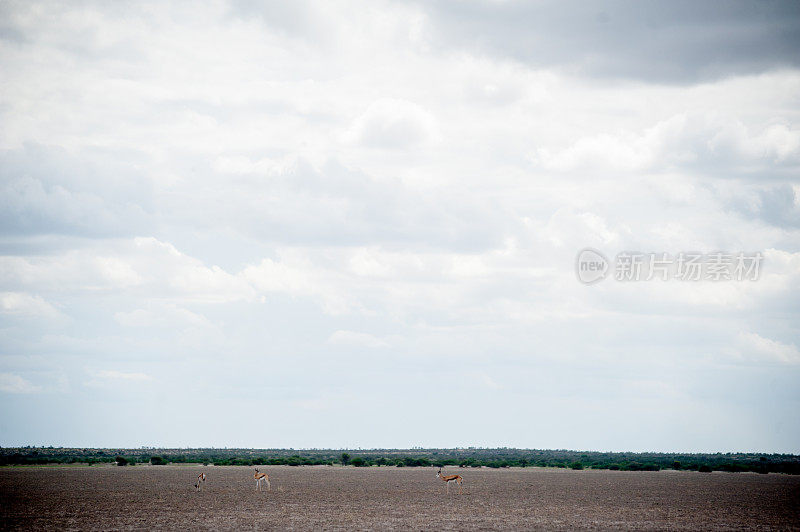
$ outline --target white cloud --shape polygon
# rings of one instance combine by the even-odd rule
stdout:
[[[705,113],[696,115],[678,114],[644,129],[640,132],[631,131],[599,134],[594,136],[581,138],[568,147],[554,152],[541,148],[531,159],[549,170],[568,171],[582,169],[607,169],[629,171],[660,170],[714,164],[717,170],[738,171],[735,166],[742,165],[762,167],[766,165],[800,164],[800,129],[786,124],[774,124],[755,132],[740,121],[733,119],[722,119],[712,114]]]
[[[16,394],[26,394],[41,392],[41,387],[35,385],[18,375],[10,373],[0,373],[0,392]]]
[[[484,392],[452,404],[451,416],[479,446],[493,434],[520,433],[518,444],[534,445],[544,432],[573,446],[668,446],[654,431],[631,426],[630,397],[651,386],[652,409],[672,409],[669,388],[691,401],[719,404],[719,424],[762,439],[764,449],[797,448],[800,424],[785,424],[795,393],[800,260],[800,132],[800,76],[794,56],[772,57],[771,45],[786,38],[758,18],[714,18],[713,54],[690,58],[704,29],[685,22],[689,7],[664,14],[670,31],[647,28],[650,3],[624,13],[605,6],[605,18],[550,4],[304,0],[290,3],[219,2],[206,7],[94,3],[2,3],[0,130],[0,370],[14,377],[35,375],[38,387],[57,391],[70,413],[107,404],[105,390],[122,389],[132,399],[117,418],[133,420],[164,384],[165,409],[181,413],[162,439],[191,432],[178,425],[210,414],[230,421],[226,436],[262,446],[278,433],[300,438],[297,427],[326,427],[292,446],[352,443],[397,445],[396,421],[448,395],[431,379],[444,367],[459,366],[458,383]],[[763,251],[762,278],[748,283],[603,283],[587,288],[574,279],[575,254],[588,245],[605,252]],[[379,420],[361,433],[318,412],[339,396],[317,392],[333,380],[348,390],[346,415]],[[681,445],[748,446],[750,441],[700,425],[671,439]],[[78,422],[65,425],[58,441],[107,437]],[[607,406],[604,425],[585,431],[586,400]],[[253,427],[238,407],[243,399],[272,419],[269,428]],[[424,443],[431,433],[416,419],[401,425],[410,445]],[[47,410],[25,404],[25,420],[42,420],[41,439],[52,438]],[[50,385],[43,369],[90,386],[77,392]],[[744,26],[749,45],[744,56],[723,45]],[[563,407],[556,419],[526,407],[549,402]],[[140,425],[118,425],[114,433],[138,442]],[[785,28],[796,19],[769,11],[763,16]],[[703,372],[715,372],[717,387],[692,384]],[[654,62],[649,54],[658,49],[679,50],[678,56]],[[726,359],[712,357],[733,338],[735,343]],[[656,38],[631,49],[630,35]],[[620,373],[632,384],[619,401]],[[770,336],[738,335],[742,325]],[[8,433],[30,434],[28,421]],[[360,363],[370,348],[383,355]],[[277,411],[273,398],[289,394]],[[426,392],[408,397],[409,386]],[[520,428],[519,416],[535,421]],[[753,389],[736,386],[745,377]]]
[[[4,274],[5,282],[25,286],[39,286],[48,289],[74,290],[78,289],[91,290],[114,288],[118,289],[129,288],[140,284],[144,281],[131,264],[118,256],[108,256],[108,250],[79,249],[81,250],[70,250],[60,255],[32,257],[12,256],[0,256],[0,269]]]
[[[258,174],[266,176],[271,176],[278,175],[286,171],[290,163],[283,161],[277,161],[267,158],[261,158],[254,160],[244,156],[221,156],[216,159],[214,165],[216,170],[222,173],[237,174]]]
[[[144,381],[151,381],[152,377],[144,373],[138,372],[123,372],[115,370],[98,370],[93,372],[93,376],[100,379],[116,380],[131,381],[135,381],[139,382]]]
[[[504,389],[502,385],[489,375],[483,372],[476,372],[471,375],[471,377],[475,384],[481,388],[491,390],[499,390]]]
[[[90,379],[82,384],[88,388],[101,390],[124,391],[129,393],[144,385],[148,385],[153,382],[153,378],[149,375],[141,372],[126,372],[115,370],[89,370]]]
[[[384,98],[371,103],[363,114],[357,118],[348,134],[348,138],[369,147],[392,149],[405,149],[438,141],[440,137],[436,119],[432,114],[413,102],[398,99]]]
[[[35,316],[49,318],[55,317],[60,315],[59,311],[52,305],[40,297],[26,293],[18,292],[0,292],[0,313],[15,315]]]
[[[0,270],[7,285],[42,287],[52,291],[158,293],[160,297],[187,300],[220,302],[253,298],[253,289],[245,282],[216,265],[207,266],[201,261],[178,251],[174,246],[151,237],[138,237],[83,247],[60,254],[38,257],[0,256]]]
[[[241,272],[240,277],[250,283],[256,289],[267,293],[274,292],[298,296],[309,297],[319,302],[326,312],[335,315],[352,311],[354,302],[352,294],[348,294],[344,285],[347,278],[334,268],[327,268],[319,263],[314,263],[311,258],[301,250],[282,250],[280,260],[264,259],[258,264],[248,266]]]
[[[747,332],[745,333],[740,333],[738,338],[740,346],[739,351],[739,355],[745,359],[757,362],[777,362],[785,364],[800,364],[800,350],[793,344],[786,344],[767,338],[761,336],[756,333]]]
[[[339,330],[331,334],[327,341],[331,344],[340,345],[361,347],[374,348],[378,348],[389,347],[389,343],[378,337],[368,333],[359,332],[344,330]]]
[[[148,328],[161,327],[209,327],[213,325],[205,317],[173,304],[154,304],[148,309],[137,309],[127,312],[118,312],[114,314],[114,319],[123,326],[130,327],[144,327]]]

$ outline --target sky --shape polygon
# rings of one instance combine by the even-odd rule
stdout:
[[[800,5],[796,2],[521,2],[501,0],[209,2],[201,10],[193,2],[1,2],[0,7],[0,445],[338,448],[495,446],[617,451],[800,452],[800,53]],[[762,255],[758,279],[620,281],[614,277],[619,253],[717,253]],[[576,276],[576,256],[589,247],[608,257],[610,275],[587,285]]]

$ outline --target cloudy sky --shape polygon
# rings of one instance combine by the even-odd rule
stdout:
[[[620,450],[800,452],[800,15],[798,2],[632,2],[586,3],[442,0],[419,2],[366,1],[216,2],[199,11],[194,3],[3,2],[0,11],[0,445],[331,447],[492,446]],[[587,246],[604,252],[761,252],[764,258],[758,281],[603,281],[587,287],[575,278],[575,255]]]

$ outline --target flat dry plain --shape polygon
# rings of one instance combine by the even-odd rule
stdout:
[[[256,492],[252,467],[142,466],[131,467],[100,466],[86,467],[0,467],[0,528],[47,529],[300,529],[588,529],[800,529],[800,477],[774,474],[731,473],[579,471],[535,468],[498,470],[449,468],[449,472],[464,475],[464,492],[460,496],[452,486],[448,497],[433,468],[278,467],[259,467],[271,476],[272,492]],[[194,492],[193,481],[204,470],[208,479],[200,493]]]

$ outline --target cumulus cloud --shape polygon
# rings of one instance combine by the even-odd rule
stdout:
[[[450,411],[452,423],[471,428],[457,444],[543,446],[548,442],[587,448],[697,448],[713,441],[717,451],[753,443],[705,427],[659,439],[657,425],[617,430],[636,417],[631,398],[644,397],[660,410],[715,402],[721,427],[772,426],[752,432],[760,449],[796,451],[800,424],[778,431],[794,401],[800,268],[798,92],[797,11],[792,3],[612,3],[599,6],[545,2],[329,2],[306,0],[289,3],[223,1],[199,10],[189,5],[0,3],[0,123],[0,368],[8,389],[57,392],[65,413],[103,410],[111,390],[123,390],[116,429],[90,434],[92,446],[150,439],[181,442],[204,415],[231,421],[227,431],[245,445],[398,445],[394,421],[452,396],[443,368],[457,367],[453,384],[465,393]],[[575,254],[588,245],[605,252],[763,251],[761,279],[748,283],[602,282],[587,288],[574,279]],[[12,426],[0,444],[21,443],[15,433],[53,439],[49,409],[24,403],[25,426]],[[607,425],[585,432],[586,400],[606,401]],[[123,423],[156,406],[175,423],[160,433],[150,422]],[[379,420],[361,433],[356,423],[326,425],[331,402],[352,418]],[[424,425],[405,423],[409,446],[430,442]],[[253,426],[240,407],[245,402],[271,418],[271,424]],[[65,428],[56,443],[76,443],[92,430]],[[48,384],[61,380],[88,384],[79,390]],[[551,414],[524,405],[559,404]],[[304,437],[296,427],[327,427]],[[535,420],[520,430],[518,417]],[[408,386],[425,391],[409,398]]]
[[[110,370],[103,369],[99,370],[89,370],[90,379],[84,382],[85,387],[106,390],[124,390],[128,391],[137,387],[152,384],[153,378],[148,374],[140,372],[127,372],[116,370]]]
[[[799,65],[792,48],[800,41],[800,14],[791,1],[756,4],[740,1],[711,5],[685,1],[653,4],[624,0],[591,6],[576,2],[515,2],[438,0],[429,3],[435,27],[439,30],[436,41],[439,45],[513,58],[536,67],[554,67],[588,76],[632,78],[646,81],[684,83],[721,78],[729,75],[758,73],[768,69]]]
[[[471,377],[474,383],[478,386],[485,389],[492,390],[500,390],[504,387],[500,384],[488,374],[481,372],[476,372],[471,375]]]
[[[740,212],[745,216],[759,219],[779,227],[796,227],[800,225],[800,186],[787,183],[768,186],[752,186],[744,190],[738,187],[728,193],[724,193],[724,201],[734,210]]]
[[[146,374],[138,372],[122,372],[114,370],[99,370],[93,373],[94,376],[101,379],[103,379],[133,381],[147,381],[152,380],[152,377]]]
[[[127,312],[118,312],[114,314],[114,319],[123,326],[130,327],[159,328],[157,327],[194,326],[209,326],[210,322],[207,318],[173,304],[155,304],[147,309],[137,309]]]
[[[89,246],[61,254],[39,257],[0,256],[0,268],[7,284],[21,286],[42,286],[50,290],[87,291],[135,291],[139,290],[156,291],[162,296],[203,301],[225,301],[249,298],[253,296],[252,288],[245,282],[215,265],[208,266],[198,259],[183,254],[172,245],[149,236],[116,241],[111,246]]]
[[[659,122],[641,132],[606,133],[579,139],[570,146],[553,153],[546,149],[539,150],[531,159],[548,169],[562,171],[591,169],[596,171],[604,168],[627,171],[660,171],[699,166],[707,169],[713,166],[713,171],[739,173],[744,170],[768,167],[772,165],[796,167],[800,162],[800,129],[783,124],[773,124],[760,131],[752,131],[740,122],[708,116],[690,116],[680,114]]]
[[[409,101],[384,98],[371,103],[362,115],[356,119],[348,135],[349,138],[366,146],[389,149],[405,149],[437,141],[440,135],[435,117],[429,112],[418,105]]]
[[[800,350],[793,344],[785,344],[759,335],[751,332],[741,333],[738,338],[741,346],[740,354],[743,358],[756,361],[778,362],[785,364],[800,364]]]
[[[0,180],[0,231],[7,235],[53,233],[60,234],[103,237],[134,234],[151,226],[151,220],[146,213],[152,208],[150,182],[119,161],[118,154],[88,149],[77,155],[71,154],[61,147],[28,143],[21,147],[0,151],[0,167],[4,171]]]
[[[7,314],[16,315],[36,316],[48,318],[59,316],[59,311],[41,297],[25,293],[15,292],[2,292],[0,295],[0,312]]]
[[[375,348],[389,347],[390,344],[384,340],[371,334],[345,330],[337,330],[326,340],[331,344],[360,347]]]
[[[19,375],[8,373],[0,373],[0,392],[15,394],[29,394],[41,391],[41,387],[33,384]]]

